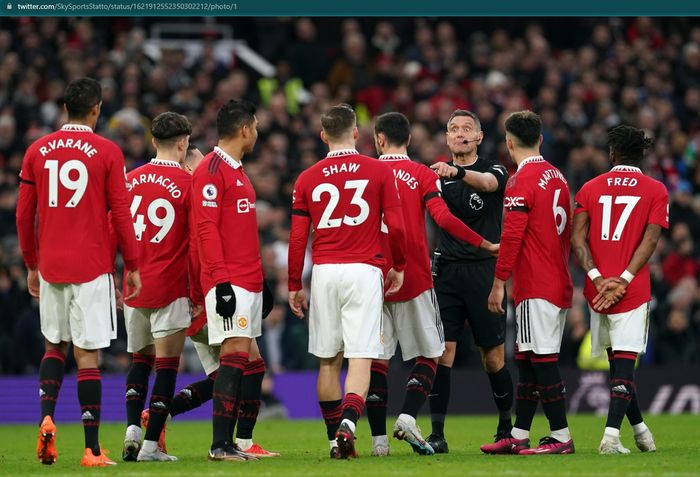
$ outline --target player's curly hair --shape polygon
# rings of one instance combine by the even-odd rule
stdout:
[[[627,125],[620,125],[610,130],[607,135],[607,142],[612,152],[616,154],[618,163],[637,164],[642,161],[645,150],[650,148],[655,142],[654,138],[646,137],[643,130]]]

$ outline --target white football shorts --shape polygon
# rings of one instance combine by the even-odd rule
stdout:
[[[397,343],[401,346],[402,357],[405,362],[419,356],[430,358],[439,358],[444,353],[444,332],[436,297],[434,290],[431,288],[410,300],[399,302],[385,302],[383,306],[382,341],[384,349],[380,359],[388,360],[395,354]]]
[[[75,346],[87,350],[95,350],[109,347],[111,340],[116,338],[117,332],[115,292],[112,274],[103,274],[89,282],[76,284],[50,283],[40,278],[40,319],[42,335],[51,343],[72,342]]]
[[[562,309],[544,299],[534,298],[522,300],[516,307],[516,340],[517,350],[521,352],[531,351],[537,354],[554,354],[560,352],[566,316],[568,309]]]
[[[133,308],[125,304],[124,309],[125,320],[128,342],[127,351],[132,353],[137,352],[154,343],[154,339],[164,338],[187,328],[191,324],[190,304],[188,298],[180,297],[164,307],[160,308]]]
[[[630,311],[613,314],[602,314],[589,307],[591,316],[591,356],[606,355],[606,348],[611,348],[615,351],[626,351],[644,354],[646,350],[649,324],[649,303],[647,302]]]
[[[382,271],[374,266],[358,263],[314,265],[312,273],[309,318],[309,352],[320,358],[332,358],[343,350],[345,358],[379,358],[384,350],[381,343],[382,310],[384,289]]]
[[[205,297],[205,309],[207,317],[209,343],[214,346],[219,345],[227,338],[242,337],[254,339],[261,335],[262,317],[262,292],[251,292],[243,288],[233,285],[236,301],[236,308],[233,316],[225,319],[216,312],[216,288],[214,287],[208,291]]]

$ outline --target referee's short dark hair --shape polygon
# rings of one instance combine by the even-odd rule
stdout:
[[[356,114],[350,105],[343,103],[330,108],[320,116],[321,125],[327,137],[333,139],[337,139],[341,138],[352,130],[352,128],[356,126]]]
[[[411,130],[409,121],[407,117],[401,113],[397,112],[388,112],[377,117],[374,128],[376,134],[383,133],[389,144],[395,146],[404,146],[408,144]]]
[[[102,89],[100,84],[96,79],[85,77],[70,82],[66,88],[64,94],[64,101],[69,118],[85,118],[93,107],[101,102],[102,98]]]
[[[462,109],[456,109],[451,115],[446,125],[449,129],[450,122],[451,123],[455,117],[470,117],[474,122],[476,126],[476,131],[481,131],[482,128],[481,123],[477,115],[471,111],[466,110]]]
[[[528,110],[511,113],[505,121],[505,128],[506,132],[517,138],[521,145],[525,147],[533,147],[539,145],[539,139],[542,133],[542,123],[538,114]]]
[[[218,112],[216,121],[217,133],[219,138],[230,138],[235,137],[243,126],[252,124],[254,122],[256,109],[255,105],[246,100],[232,99],[222,106]]]
[[[627,125],[619,125],[608,132],[607,137],[607,141],[610,148],[617,156],[618,162],[634,165],[638,164],[642,161],[645,149],[650,148],[654,143],[654,138],[646,137],[643,130]]]
[[[191,135],[192,131],[192,127],[190,122],[187,117],[181,114],[173,112],[165,112],[158,115],[151,123],[151,133],[157,143],[165,145],[173,143],[182,137]]]

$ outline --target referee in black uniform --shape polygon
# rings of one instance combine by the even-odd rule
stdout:
[[[487,252],[461,242],[440,228],[438,248],[435,253],[433,272],[434,284],[444,328],[446,349],[439,361],[430,402],[433,429],[428,441],[437,453],[448,453],[448,447],[444,435],[444,423],[450,395],[450,372],[454,361],[456,348],[464,332],[465,321],[469,322],[476,344],[480,350],[483,365],[488,375],[499,415],[497,435],[509,434],[512,426],[510,413],[513,401],[513,385],[510,373],[504,362],[505,315],[493,314],[488,309],[488,299],[495,272],[496,259]],[[431,166],[441,178],[442,194],[451,212],[487,240],[495,243],[500,241],[504,192],[508,178],[506,168],[477,156],[477,148],[484,136],[478,117],[470,111],[455,110],[447,123],[446,141],[452,155],[452,161],[448,163],[436,163]]]

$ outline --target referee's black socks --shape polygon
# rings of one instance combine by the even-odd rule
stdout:
[[[491,386],[492,393],[499,413],[498,433],[504,433],[510,432],[512,428],[511,415],[511,411],[513,403],[513,384],[510,372],[505,365],[500,370],[494,373],[487,373]]]
[[[432,429],[432,434],[440,436],[444,436],[444,424],[450,396],[451,382],[451,368],[443,365],[438,364],[433,385],[433,389],[429,395]]]

